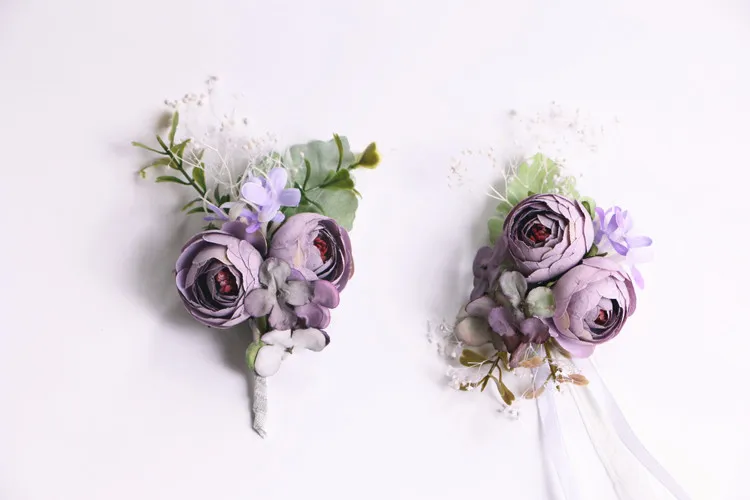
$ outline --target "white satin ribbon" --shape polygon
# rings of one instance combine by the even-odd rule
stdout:
[[[658,498],[673,498],[679,500],[690,500],[689,496],[647,450],[635,435],[595,367],[592,361],[583,359],[575,361],[590,381],[587,387],[571,387],[570,391],[590,440],[611,482],[619,500],[646,500]],[[550,460],[561,485],[565,500],[578,500],[582,498],[576,488],[574,482],[575,475],[570,469],[568,456],[555,403],[555,394],[551,390],[545,392],[537,401],[541,426],[542,442],[545,454]]]
[[[655,490],[665,491],[653,481],[654,477],[676,500],[691,500],[684,490],[647,450],[636,436],[596,368],[593,362],[586,359],[576,360],[577,365],[583,370],[589,380],[589,387],[575,388],[571,391],[592,443],[610,477],[618,497],[624,500],[642,500],[655,497]]]
[[[558,479],[564,495],[564,500],[582,500],[576,486],[575,475],[571,469],[570,462],[563,436],[556,406],[556,395],[552,390],[548,390],[536,399],[540,422],[542,446],[549,465],[552,467]]]

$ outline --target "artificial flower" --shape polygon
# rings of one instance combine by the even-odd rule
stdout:
[[[195,319],[208,326],[216,328],[228,328],[238,324],[250,317],[245,308],[244,299],[247,293],[259,287],[260,283],[256,280],[262,259],[260,252],[248,241],[224,231],[213,230],[200,233],[186,243],[176,263],[176,283],[179,294],[187,310]]]
[[[275,232],[270,244],[269,255],[285,260],[301,272],[307,278],[324,280],[332,283],[339,292],[343,290],[354,272],[354,265],[349,234],[334,219],[315,213],[301,213],[292,216]]]
[[[505,220],[503,236],[506,240],[509,253],[513,258],[519,270],[526,278],[529,283],[538,283],[556,278],[580,262],[594,242],[594,227],[589,213],[580,202],[555,194],[540,194],[527,197],[512,209]]]
[[[633,221],[627,210],[623,211],[620,207],[616,206],[605,211],[597,206],[596,211],[597,217],[595,221],[597,227],[594,241],[600,251],[606,251],[612,249],[623,257],[630,269],[632,278],[641,289],[645,285],[642,275],[635,265],[638,260],[631,250],[648,247],[652,244],[652,239],[646,236],[630,235],[633,225]]]
[[[262,335],[260,341],[250,346],[246,355],[248,365],[258,376],[269,377],[278,372],[282,361],[297,349],[307,349],[312,351],[319,352],[329,344],[330,338],[325,331],[313,328],[291,330],[273,330]]]
[[[281,207],[295,207],[299,205],[301,194],[299,190],[294,188],[286,188],[288,176],[286,169],[279,167],[275,167],[268,172],[267,176],[261,176],[253,177],[243,184],[240,190],[243,200],[254,205],[258,208],[258,220],[260,224],[271,222],[281,223],[285,217],[283,213],[279,212]]]
[[[305,280],[289,280],[292,270],[288,263],[280,259],[274,258],[269,258],[260,265],[259,280],[262,286],[252,291],[245,300],[245,307],[250,317],[259,318],[268,315],[268,321],[272,328],[280,330],[289,330],[297,323],[297,317],[293,307],[308,304],[314,295],[314,284]]]
[[[559,279],[552,288],[555,301],[555,312],[552,319],[557,339],[561,346],[576,357],[588,357],[593,353],[595,346],[610,340],[619,333],[627,320],[636,310],[636,296],[632,281],[613,260],[602,257],[584,259],[581,264],[570,270]]]

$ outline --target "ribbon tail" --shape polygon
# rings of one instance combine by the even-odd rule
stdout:
[[[536,401],[539,417],[542,445],[545,457],[549,459],[549,463],[557,477],[563,493],[563,500],[578,500],[582,498],[575,484],[575,476],[570,467],[570,461],[562,432],[555,400],[555,394],[551,391],[545,391]]]
[[[646,449],[634,433],[604,382],[593,364],[587,360],[576,360],[577,364],[584,372],[589,380],[589,387],[575,387],[571,392],[576,405],[592,444],[610,479],[618,498],[622,500],[644,500],[650,498],[664,498],[656,493],[665,489],[677,500],[691,500],[683,489]]]

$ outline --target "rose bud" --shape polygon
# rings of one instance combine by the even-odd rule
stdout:
[[[209,327],[220,328],[229,328],[246,320],[251,316],[245,311],[244,300],[248,292],[260,286],[257,279],[262,258],[257,249],[247,240],[238,238],[227,232],[218,230],[210,230],[198,234],[186,243],[176,263],[176,286],[186,308],[195,319]]]
[[[580,262],[591,247],[594,240],[594,227],[589,213],[581,203],[556,194],[541,194],[531,196],[523,200],[511,210],[504,223],[504,237],[508,246],[508,251],[516,263],[519,271],[526,277],[529,283],[536,283],[550,280],[564,273]]]
[[[350,241],[347,231],[332,219],[316,213],[300,213],[289,218],[273,235],[270,246],[269,256],[285,260],[298,270],[309,280],[316,278],[331,282],[338,291],[342,291],[353,274],[354,268]]]
[[[552,319],[558,335],[557,339],[561,346],[576,357],[587,357],[592,354],[595,346],[613,338],[620,332],[628,317],[634,313],[636,306],[636,296],[632,281],[618,265],[610,260],[602,257],[592,257],[585,260],[562,276],[552,288],[555,301],[555,312]]]

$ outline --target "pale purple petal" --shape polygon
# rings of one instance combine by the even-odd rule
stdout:
[[[330,323],[330,313],[329,309],[312,302],[305,305],[294,308],[297,316],[303,323],[306,327],[321,328],[326,328]]]
[[[282,206],[291,207],[295,207],[299,205],[301,198],[301,194],[299,190],[295,188],[288,188],[281,191],[278,196],[278,201]]]
[[[634,281],[639,288],[643,289],[645,285],[644,279],[642,275],[639,270],[635,266],[631,266],[630,270]]]
[[[646,236],[627,236],[626,241],[629,247],[632,248],[646,247],[652,245],[652,239]]]
[[[259,206],[263,206],[270,202],[269,194],[265,188],[256,182],[247,182],[241,186],[241,194],[243,198],[249,202]]]
[[[605,215],[605,214],[604,210],[600,207],[595,207],[595,212],[597,216],[600,228],[602,230],[604,229]]]
[[[282,212],[278,212],[271,220],[275,223],[279,224],[285,220],[285,216]]]
[[[628,247],[610,238],[610,242],[615,250],[615,251],[621,255],[626,256],[628,253]]]
[[[275,167],[268,172],[268,177],[269,183],[275,193],[280,193],[286,186],[288,175],[286,169],[279,167]]]
[[[340,297],[337,288],[330,282],[323,280],[318,280],[314,282],[314,302],[329,309],[336,308],[339,304]]]

